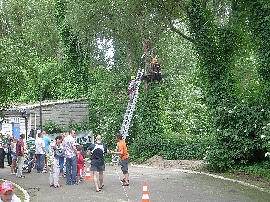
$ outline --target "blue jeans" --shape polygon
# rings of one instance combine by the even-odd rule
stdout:
[[[60,173],[63,173],[64,172],[63,168],[64,170],[64,158],[66,157],[60,157],[59,159],[60,169]]]
[[[37,172],[42,172],[44,168],[45,160],[45,154],[36,154],[36,164]]]
[[[76,184],[76,180],[77,168],[77,156],[74,156],[70,158],[66,158],[66,184],[70,185],[71,184]]]

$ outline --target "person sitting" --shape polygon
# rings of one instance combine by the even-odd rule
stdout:
[[[154,76],[154,80],[157,80],[158,81],[158,85],[159,84],[162,78],[161,75],[161,67],[157,60],[157,58],[153,58],[152,61],[151,66],[152,72]]]

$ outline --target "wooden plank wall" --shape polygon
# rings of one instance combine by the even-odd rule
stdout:
[[[46,105],[42,105],[42,124],[44,127],[44,124],[50,120],[54,121],[60,125],[62,127],[63,127],[68,130],[69,125],[70,121],[73,121],[73,123],[81,123],[89,120],[89,111],[88,109],[89,105],[89,101],[87,100],[74,100],[69,102]],[[28,120],[28,124],[29,128],[33,129],[37,129],[40,128],[40,107],[36,107],[32,109],[31,108],[31,113],[29,116]]]

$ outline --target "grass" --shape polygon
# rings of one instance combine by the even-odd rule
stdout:
[[[235,168],[221,173],[214,173],[214,174],[222,176],[228,178],[248,183],[262,189],[266,192],[270,193],[270,167],[268,162],[264,162],[262,163],[248,166],[244,166],[239,168]],[[203,172],[213,173],[213,171],[211,171],[206,167],[208,166],[201,166],[203,167],[199,167],[195,170]]]

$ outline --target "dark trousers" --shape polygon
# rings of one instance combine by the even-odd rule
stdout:
[[[4,164],[5,152],[3,148],[0,148],[0,168],[4,168]]]
[[[11,153],[7,153],[7,158],[9,167],[12,163],[12,160]]]
[[[63,173],[64,171],[64,162],[65,158],[64,160],[65,157],[60,157],[59,159],[60,169],[60,173]]]
[[[161,73],[159,72],[154,74],[154,79],[158,81],[158,83],[161,81],[162,77],[161,78]]]
[[[45,154],[36,154],[36,164],[37,172],[42,172],[44,168],[45,160]]]
[[[66,158],[66,184],[76,184],[76,180],[77,168],[77,156],[74,156],[70,158]]]

